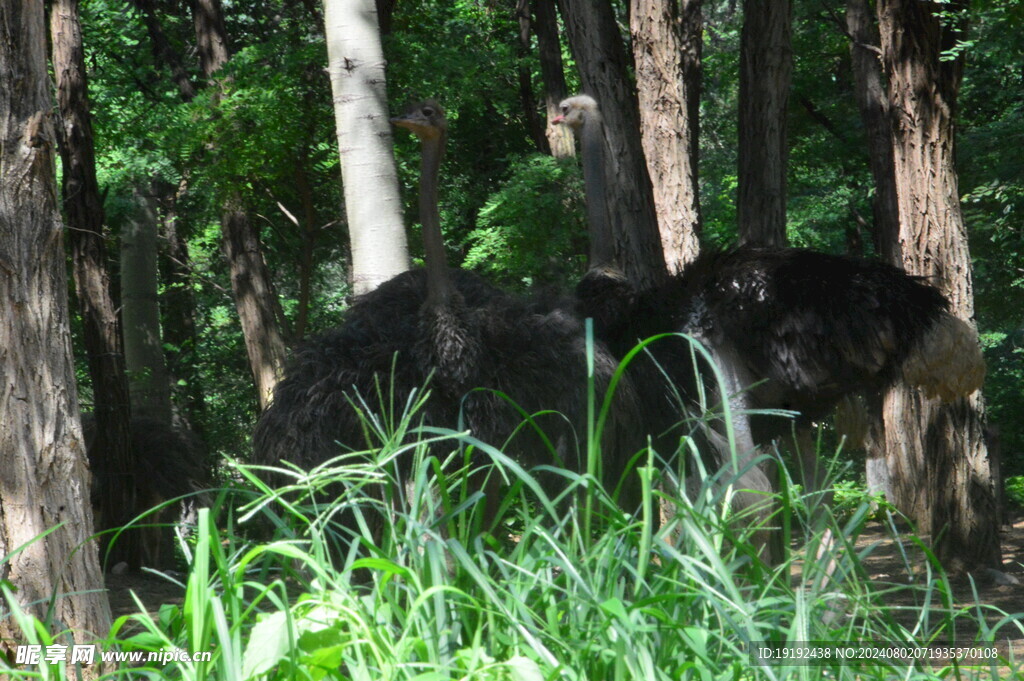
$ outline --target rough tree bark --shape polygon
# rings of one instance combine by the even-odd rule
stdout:
[[[102,454],[97,463],[96,479],[103,482],[97,531],[126,526],[135,516],[134,456],[130,446],[130,403],[120,326],[110,288],[104,230],[104,212],[97,181],[82,38],[77,0],[55,0],[51,9],[51,39],[60,124],[57,128],[62,164],[62,193],[72,257],[72,269],[83,326],[83,334],[93,392],[96,432],[93,447]],[[126,533],[104,553],[112,565],[124,561],[136,567],[142,562],[138,533]]]
[[[533,0],[533,30],[537,38],[538,52],[544,89],[547,118],[545,132],[552,155],[556,158],[567,158],[575,155],[575,140],[571,130],[567,126],[551,124],[552,120],[559,115],[558,104],[569,95],[565,79],[561,48],[558,32],[557,14],[554,0]]]
[[[641,141],[637,98],[627,72],[627,56],[610,3],[605,0],[558,0],[572,51],[580,72],[583,91],[598,100],[604,120],[608,152],[606,156],[606,204],[613,236],[617,264],[632,283],[642,287],[654,286],[665,277],[666,270],[654,202],[653,192]]]
[[[631,0],[630,19],[644,153],[653,187],[664,259],[670,273],[680,273],[699,254],[700,212],[698,181],[699,102],[700,95],[702,28],[700,0]]]
[[[5,311],[0,317],[0,440],[0,556],[0,579],[14,586],[13,596],[22,608],[49,622],[63,644],[91,642],[106,635],[111,623],[95,543],[88,540],[93,524],[86,462],[79,419],[68,315],[66,273],[54,167],[55,133],[51,118],[52,103],[46,59],[46,25],[42,0],[0,0],[0,121],[0,295]],[[12,646],[23,639],[15,620],[7,613],[0,617],[0,639],[4,654],[13,660]],[[101,671],[99,664],[79,670],[90,679]],[[54,530],[42,540],[35,540],[48,530]]]
[[[356,294],[364,293],[408,269],[410,265],[394,158],[386,94],[385,66],[378,28],[376,7],[373,0],[324,0],[328,56],[328,72],[331,82],[344,189],[345,206],[351,243],[353,288]]]
[[[786,119],[792,68],[791,30],[792,10],[791,0],[745,0],[740,52],[738,187],[737,207],[740,243],[767,246],[784,246],[786,242],[786,177],[788,156]]]
[[[268,268],[261,253],[258,231],[251,221],[240,189],[229,189],[225,198],[221,220],[222,234],[222,250],[229,265],[233,292],[260,407],[264,408],[268,405],[283,368],[287,351],[281,327],[283,318]],[[230,59],[220,0],[195,0],[193,18],[202,71],[212,86],[221,89],[215,77]],[[214,149],[214,154],[225,153],[219,149]]]
[[[904,268],[910,273],[927,277],[951,300],[951,312],[973,324],[973,285],[966,230],[959,204],[958,183],[954,163],[954,128],[957,97],[962,75],[963,58],[939,59],[942,53],[953,48],[961,37],[959,26],[966,3],[913,0],[880,0],[878,7],[882,49],[888,79],[898,208],[900,216],[898,246]],[[980,392],[949,404],[939,404],[901,386],[886,396],[885,419],[888,458],[896,506],[901,507],[901,494],[926,482],[926,511],[919,526],[931,532],[936,553],[947,569],[955,572],[985,566],[998,567],[1001,562],[997,513],[984,436],[984,402]],[[896,465],[911,462],[910,478]]]
[[[872,201],[874,224],[873,235],[876,250],[886,262],[898,263],[898,255],[895,251],[899,226],[889,109],[885,86],[883,82],[879,33],[868,0],[847,0],[846,23],[851,42],[850,47],[854,94],[867,137],[870,165],[874,186]]]

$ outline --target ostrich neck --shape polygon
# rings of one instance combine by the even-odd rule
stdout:
[[[590,268],[611,263],[614,259],[614,250],[606,203],[605,148],[603,122],[599,114],[593,112],[585,121],[582,127],[580,136],[590,240]]]
[[[439,213],[438,184],[439,169],[444,145],[444,135],[424,140],[422,144],[421,173],[419,200],[419,205],[425,254],[425,261],[427,276],[427,302],[435,305],[442,305],[448,302],[452,293],[452,286],[448,273]]]

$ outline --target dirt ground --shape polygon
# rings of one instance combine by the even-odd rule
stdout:
[[[1009,525],[1003,525],[1000,533],[1003,556],[1002,576],[987,569],[952,578],[949,583],[954,609],[971,609],[973,617],[958,618],[956,636],[959,641],[972,642],[977,633],[977,625],[971,626],[971,619],[976,619],[977,603],[989,606],[981,609],[989,626],[994,626],[1007,615],[1022,614],[1022,626],[1011,623],[1000,627],[997,633],[1001,650],[1012,649],[1016,660],[1024,660],[1024,514],[1017,514]],[[890,589],[891,585],[924,584],[927,580],[926,561],[922,551],[912,542],[906,539],[901,540],[902,550],[879,523],[870,523],[857,541],[858,550],[877,544],[862,563],[877,588],[885,590],[884,604],[891,607],[894,618],[908,628],[916,621],[921,605],[921,591],[912,589]]]
[[[912,626],[920,607],[921,592],[910,588],[892,589],[892,585],[920,584],[926,577],[924,556],[910,540],[902,540],[903,550],[891,539],[887,530],[878,523],[869,523],[856,544],[858,551],[874,546],[863,563],[868,574],[879,589],[885,590],[884,603],[892,608],[893,616],[905,626]],[[970,608],[979,601],[995,608],[985,610],[987,622],[993,626],[1006,614],[1024,613],[1024,514],[1017,514],[1013,523],[1002,528],[1001,535],[1004,562],[1003,573],[1018,581],[1016,585],[1003,583],[984,571],[970,576],[953,579],[950,584],[955,607]],[[139,611],[130,593],[135,592],[148,611],[155,614],[163,603],[182,603],[183,587],[148,572],[106,576],[114,618]],[[1001,637],[1019,660],[1024,659],[1024,631],[1015,624],[1000,628]],[[976,632],[968,624],[969,617],[958,621],[957,638],[962,641],[972,641]],[[185,576],[175,575],[182,582]],[[976,588],[978,597],[976,602],[974,594]]]

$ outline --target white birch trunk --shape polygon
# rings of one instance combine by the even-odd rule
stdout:
[[[324,0],[329,75],[332,88],[346,209],[351,244],[353,288],[356,294],[364,293],[409,268],[409,259],[394,159],[386,96],[385,67],[374,0]]]

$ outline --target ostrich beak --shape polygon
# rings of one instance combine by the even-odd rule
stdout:
[[[552,124],[560,124],[564,123],[565,117],[565,115],[559,115],[554,118],[551,121]]]

